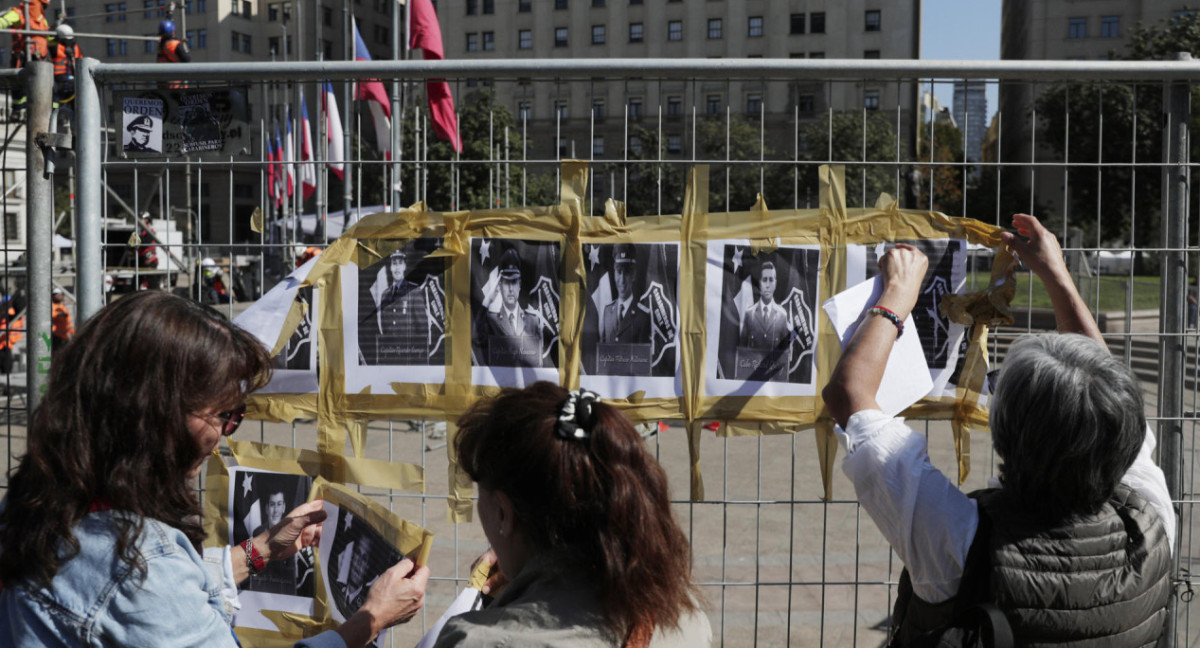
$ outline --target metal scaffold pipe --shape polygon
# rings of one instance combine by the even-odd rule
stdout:
[[[26,340],[28,401],[30,413],[37,406],[43,391],[50,365],[52,248],[54,214],[53,180],[47,173],[45,150],[38,141],[49,129],[52,104],[53,82],[53,65],[45,60],[29,63],[26,69],[26,90],[28,99],[27,120],[26,165],[28,192],[26,216],[27,226],[27,246],[26,255],[28,286],[27,336]]]

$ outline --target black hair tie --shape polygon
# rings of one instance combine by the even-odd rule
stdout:
[[[555,429],[556,436],[563,439],[585,439],[589,437],[596,418],[595,414],[594,405],[599,402],[599,396],[595,393],[585,389],[580,389],[571,392],[559,409],[559,414]]]

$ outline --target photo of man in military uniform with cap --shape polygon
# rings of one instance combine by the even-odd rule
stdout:
[[[128,152],[161,152],[161,146],[157,147],[151,142],[152,136],[156,130],[154,121],[149,115],[137,115],[126,126],[126,137],[123,151]]]
[[[536,367],[541,367],[541,333],[538,319],[534,314],[527,312],[521,303],[522,275],[521,257],[516,249],[510,247],[502,253],[497,265],[499,309],[495,310],[487,304],[482,304],[474,320],[473,347],[476,365]]]
[[[635,246],[631,244],[620,244],[615,247],[613,258],[613,274],[618,294],[616,299],[605,307],[603,313],[603,325],[600,342],[605,343],[649,344],[651,331],[649,315],[637,304],[635,293],[638,271],[638,261]]]

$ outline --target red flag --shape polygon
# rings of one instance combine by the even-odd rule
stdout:
[[[267,174],[269,203],[274,204],[276,193],[276,166],[275,149],[268,133],[266,145],[267,161]]]
[[[440,27],[435,11],[430,0],[410,0],[410,49],[422,48],[424,60],[442,60],[444,56]],[[453,149],[457,152],[461,152],[462,148],[453,101],[449,86],[444,80],[428,80],[427,85],[427,94],[435,133],[439,138],[450,142]]]

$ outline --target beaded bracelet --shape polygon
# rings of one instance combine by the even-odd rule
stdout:
[[[903,334],[904,330],[903,320],[895,313],[889,309],[881,306],[874,306],[868,309],[868,313],[879,315],[892,322],[896,327],[898,331],[897,337],[899,337]]]

